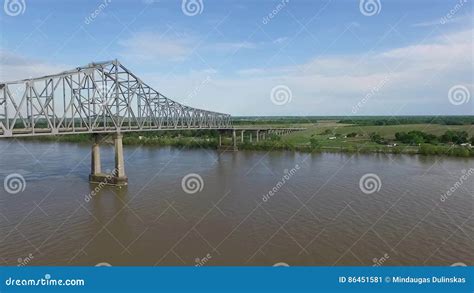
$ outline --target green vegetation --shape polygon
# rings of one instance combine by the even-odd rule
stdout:
[[[344,124],[371,125],[392,125],[415,124],[429,124],[452,125],[465,125],[474,124],[474,117],[472,116],[408,116],[387,117],[367,116],[366,117],[346,118],[340,119],[339,122]]]
[[[438,139],[435,135],[422,132],[423,131],[413,130],[415,131],[410,131],[407,133],[403,132],[399,132],[395,133],[395,140],[396,140],[403,143],[413,145],[418,145],[422,143],[429,143],[434,144],[438,143]]]
[[[434,155],[463,156],[474,156],[474,148],[470,148],[469,145],[460,145],[465,143],[474,142],[474,126],[469,124],[457,125],[435,124],[409,124],[387,125],[374,125],[375,121],[369,122],[369,118],[365,118],[367,125],[343,124],[337,121],[321,121],[317,123],[299,125],[307,129],[284,136],[282,140],[290,143],[299,150],[322,151],[365,152],[400,153]],[[317,137],[318,142],[313,141]]]
[[[238,148],[244,150],[294,150],[308,152],[324,152],[397,153],[458,156],[465,157],[474,155],[474,148],[470,147],[469,143],[474,145],[474,125],[470,124],[474,121],[473,116],[433,117],[418,117],[357,117],[358,121],[339,118],[319,117],[255,117],[241,117],[235,118],[234,125],[241,127],[258,125],[267,127],[302,127],[306,129],[282,136],[272,134],[263,140],[250,142],[247,134],[244,138],[244,142],[240,144],[240,134],[239,132]],[[127,133],[124,137],[123,144],[130,145],[171,146],[190,148],[218,148],[218,131],[205,130],[193,131],[184,131],[135,132]],[[87,134],[75,135],[51,136],[37,137],[28,139],[71,142],[92,142],[92,136]],[[229,133],[223,137],[223,148],[231,147],[232,143]],[[388,122],[396,119],[400,124]],[[112,143],[111,135],[107,140]]]

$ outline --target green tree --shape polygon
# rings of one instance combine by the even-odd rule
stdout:
[[[310,141],[310,146],[312,150],[320,149],[321,145],[320,141],[314,138],[311,138]]]

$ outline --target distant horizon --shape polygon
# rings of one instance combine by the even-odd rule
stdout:
[[[376,115],[355,115],[351,116],[345,115],[233,115],[231,116],[235,118],[260,117],[283,117],[281,118],[288,117],[317,117],[315,118],[321,117],[325,118],[326,117],[335,117],[333,118],[340,117],[348,118],[357,117],[464,117],[474,117],[474,114],[469,115],[469,114],[465,115],[459,114],[461,115],[448,115],[440,114],[426,115],[422,114],[416,115],[380,115],[374,114]]]

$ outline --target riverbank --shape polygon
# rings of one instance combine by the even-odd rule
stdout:
[[[234,124],[240,128],[253,128],[257,125],[263,128],[297,127],[305,129],[280,136],[272,134],[267,135],[265,140],[256,141],[255,132],[251,141],[249,132],[244,132],[244,137],[238,132],[238,148],[244,150],[284,150],[306,152],[384,153],[403,154],[414,154],[438,156],[474,157],[474,116],[452,116],[432,117],[428,116],[386,117],[372,117],[368,116],[355,119],[339,119],[328,117],[234,117]],[[215,149],[219,148],[219,132],[215,130],[179,130],[181,131],[132,132],[124,134],[123,143],[129,145],[169,146],[191,148],[204,148]],[[30,138],[23,138],[43,141],[76,142],[92,143],[92,134],[79,134],[77,135],[49,136]],[[222,140],[222,149],[232,149],[232,141],[230,134],[225,134]],[[112,142],[112,136],[104,136],[105,143]]]
[[[334,139],[330,139],[332,136],[325,134],[317,138],[311,137],[308,142],[301,142],[301,134],[295,133],[281,137],[272,136],[268,139],[257,142],[250,142],[246,139],[242,144],[239,140],[238,148],[242,150],[251,150],[266,151],[279,150],[296,151],[310,153],[326,152],[333,153],[337,152],[350,153],[375,153],[398,154],[413,154],[443,156],[468,157],[474,157],[474,148],[467,147],[456,145],[441,145],[423,144],[417,145],[397,144],[381,145],[369,140],[359,138],[349,139],[339,136]],[[195,136],[186,136],[177,134],[171,135],[167,134],[145,133],[128,133],[123,137],[123,145],[167,146],[186,148],[218,149],[218,136],[217,132],[209,131]],[[38,141],[47,141],[77,143],[93,143],[92,135],[86,134],[78,135],[48,136],[29,138],[22,138],[23,140]],[[224,137],[221,149],[228,149],[232,148],[232,142],[230,137]],[[112,143],[112,136],[104,136],[104,143]]]

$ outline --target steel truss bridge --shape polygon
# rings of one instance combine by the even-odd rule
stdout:
[[[244,143],[244,133],[249,132],[249,141],[252,142],[253,132],[257,142],[267,134],[283,135],[302,128],[233,128],[231,115],[186,106],[168,98],[146,84],[116,60],[98,63],[94,63],[58,74],[10,82],[0,83],[0,138],[30,136],[91,133],[95,135],[91,153],[91,172],[89,177],[91,182],[101,184],[127,185],[128,178],[125,173],[125,164],[122,140],[123,132],[142,131],[201,129],[211,129],[219,131],[219,147],[222,147],[222,135],[232,131],[232,149],[237,151],[237,130],[241,133],[240,141]],[[113,133],[115,149],[115,168],[112,175],[102,173],[100,153],[101,134]]]
[[[16,81],[0,83],[0,137],[12,137],[65,134],[96,133],[119,133],[123,132],[178,129],[232,129],[231,115],[194,108],[184,105],[170,99],[149,86],[125,67],[117,60],[104,62],[94,63],[58,74]]]

